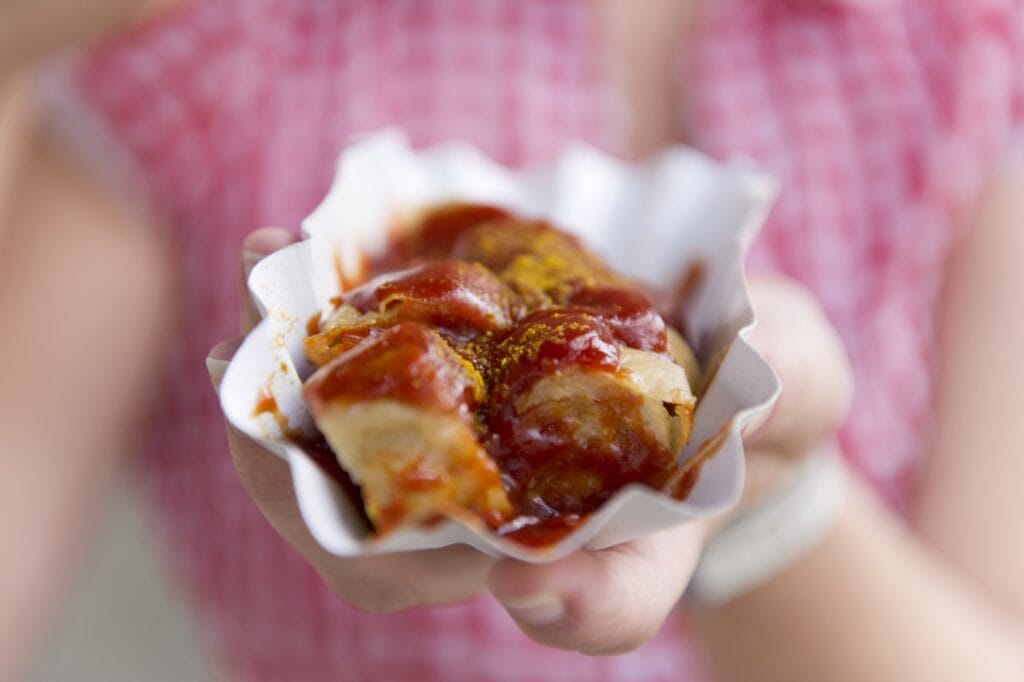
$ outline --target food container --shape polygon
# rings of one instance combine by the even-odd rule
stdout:
[[[533,562],[554,561],[580,548],[599,549],[727,509],[737,501],[743,484],[744,456],[740,435],[743,426],[769,408],[780,387],[768,364],[745,340],[754,322],[744,278],[743,257],[776,192],[770,179],[740,164],[722,165],[690,149],[676,146],[640,164],[627,164],[586,146],[569,146],[550,166],[523,171],[508,170],[469,145],[453,143],[414,152],[401,132],[387,130],[358,140],[340,154],[335,181],[324,201],[303,223],[304,240],[266,257],[252,271],[248,286],[264,318],[245,340],[227,368],[221,387],[221,405],[231,424],[289,463],[299,508],[312,534],[327,551],[343,556],[426,549],[464,543],[489,554]],[[680,460],[710,453],[689,496],[681,501],[636,483],[623,488],[569,534],[554,544],[538,548],[518,543],[477,524],[444,519],[427,527],[405,528],[377,538],[368,527],[352,496],[294,441],[298,434],[313,435],[313,422],[301,397],[301,383],[312,371],[302,352],[309,317],[330,308],[330,299],[340,293],[343,282],[358,279],[364,257],[386,248],[392,227],[424,208],[453,201],[492,204],[528,218],[542,218],[575,235],[621,273],[663,288],[675,288],[690,272],[691,286],[684,309],[685,333],[706,368],[718,366],[696,410],[693,432]],[[269,393],[276,405],[276,415],[254,409]]]

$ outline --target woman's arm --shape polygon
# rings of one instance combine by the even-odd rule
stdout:
[[[771,582],[718,608],[692,614],[721,680],[807,680],[856,681],[959,680],[1014,681],[1024,679],[1024,499],[1019,487],[1024,479],[1024,432],[1019,425],[1019,413],[1024,401],[1024,376],[1018,358],[1024,338],[1024,166],[1001,176],[983,201],[977,224],[957,251],[947,287],[941,335],[944,362],[939,377],[935,443],[921,487],[912,528],[907,529],[864,490],[855,490],[833,532],[816,550]]]
[[[35,62],[71,45],[80,45],[99,39],[124,25],[139,21],[170,4],[176,0],[30,0],[0,0],[0,81]]]
[[[41,135],[29,129],[27,116],[1,116],[0,139],[23,140],[25,152],[18,157],[1,154],[0,178],[7,183],[0,195],[7,198],[0,206],[0,555],[0,679],[11,679],[44,622],[62,580],[70,571],[79,535],[134,422],[145,390],[151,388],[159,356],[161,328],[169,316],[170,272],[165,253],[142,217],[121,207],[110,192],[90,180]]]
[[[932,549],[1008,614],[1024,624],[1024,431],[1021,420],[1024,409],[1024,157],[998,179],[982,201],[976,230],[957,252],[950,275],[941,330],[943,367],[937,399],[937,433],[914,514],[915,526]]]

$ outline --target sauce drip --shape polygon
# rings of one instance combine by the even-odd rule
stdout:
[[[288,417],[280,410],[277,402],[270,389],[270,380],[261,387],[257,395],[257,400],[252,413],[253,417],[258,417],[264,414],[270,415],[274,421],[282,435],[287,438],[292,439],[296,438],[299,434],[298,430],[291,427]]]

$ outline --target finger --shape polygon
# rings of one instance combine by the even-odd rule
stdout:
[[[794,453],[803,452],[834,432],[848,411],[853,391],[852,371],[842,342],[817,301],[802,287],[781,277],[759,277],[750,280],[751,298],[758,322],[750,338],[752,344],[762,353],[779,376],[783,389],[777,402],[765,420],[746,432],[745,441],[748,445]]]
[[[280,535],[309,561],[336,595],[354,607],[374,613],[388,613],[416,606],[450,604],[467,600],[482,591],[494,560],[464,545],[426,551],[346,558],[334,556],[322,548],[311,534],[299,510],[288,464],[228,424],[227,429],[231,452],[240,481],[261,512]],[[260,316],[249,294],[247,281],[252,269],[263,257],[295,241],[291,234],[281,229],[265,228],[252,233],[244,240],[240,271],[240,298],[242,302],[242,332],[246,333],[259,322]],[[210,353],[208,368],[215,384],[240,343],[240,339],[219,343]]]
[[[395,613],[409,608],[425,606],[446,606],[465,602],[476,597],[486,588],[487,576],[496,560],[466,545],[456,545],[445,548],[343,559],[333,558],[332,562],[318,566],[319,573],[334,593],[351,605],[363,611],[380,614]]]
[[[544,645],[591,654],[613,654],[634,650],[656,633],[680,597],[696,565],[705,532],[704,523],[692,523],[664,531],[635,541],[597,552],[581,551],[553,564],[535,565],[505,560],[495,565],[489,577],[489,588],[525,634]]]
[[[311,563],[334,594],[355,608],[374,613],[390,613],[417,606],[452,604],[468,600],[483,590],[488,572],[494,560],[466,546],[456,546],[434,550],[346,558],[332,555],[320,546],[310,532],[299,510],[288,465],[251,439],[229,425],[227,429],[231,452],[240,481],[267,520],[281,536]]]
[[[289,231],[279,228],[268,227],[256,230],[248,235],[243,241],[239,272],[241,277],[238,284],[239,298],[241,305],[241,334],[245,334],[258,324],[261,317],[253,301],[248,289],[248,278],[254,266],[266,256],[296,241],[295,237]]]
[[[240,337],[235,338],[222,341],[215,345],[209,352],[206,359],[206,365],[215,391],[218,391],[225,372],[230,361],[241,344],[243,339]]]

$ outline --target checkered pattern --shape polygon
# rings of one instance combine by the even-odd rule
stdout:
[[[235,268],[239,244],[249,229],[269,224],[295,227],[327,189],[336,155],[351,134],[398,123],[418,145],[455,138],[468,140],[507,164],[525,164],[549,158],[565,141],[580,139],[614,150],[619,146],[596,34],[582,0],[214,0],[189,3],[164,20],[94,51],[75,67],[71,84],[80,99],[114,131],[173,227],[185,276],[180,284],[186,312],[169,361],[165,401],[140,463],[141,479],[152,494],[169,553],[230,676],[245,680],[704,680],[697,652],[674,621],[638,653],[610,659],[593,659],[543,649],[527,641],[491,600],[385,617],[356,613],[333,598],[305,563],[278,538],[244,494],[234,474],[202,359],[211,344],[236,332]],[[859,391],[841,440],[851,461],[897,500],[926,443],[934,355],[933,308],[946,259],[966,209],[1021,112],[1019,22],[1013,0],[855,2],[847,0],[714,0],[681,93],[697,145],[722,158],[740,153],[757,159],[781,178],[785,191],[751,257],[754,269],[785,271],[814,289],[845,340],[855,365]]]

